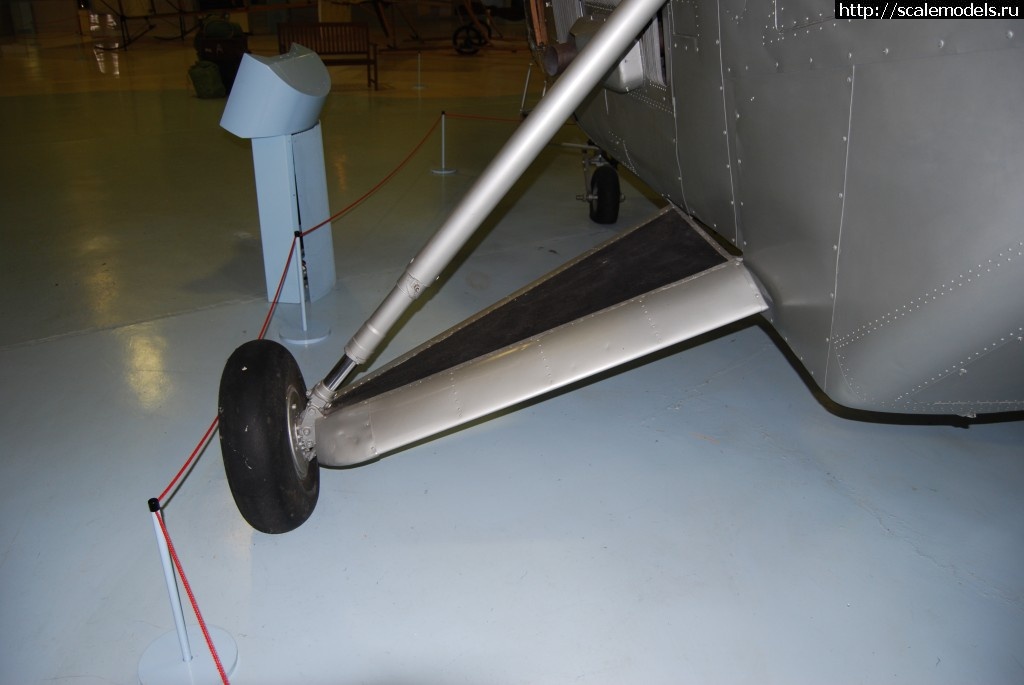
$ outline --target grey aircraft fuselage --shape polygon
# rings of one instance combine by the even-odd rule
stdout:
[[[737,248],[770,302],[765,316],[826,395],[842,406],[880,412],[973,415],[1024,410],[1024,20],[836,19],[834,0],[669,0],[609,74],[576,111],[577,123],[599,148],[669,201]],[[530,0],[530,41],[539,61],[570,61],[618,5],[618,0]]]

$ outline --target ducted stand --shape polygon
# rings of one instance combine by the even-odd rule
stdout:
[[[319,115],[331,86],[330,76],[321,59],[314,52],[295,44],[288,53],[273,58],[245,54],[220,123],[222,127],[239,137],[251,139],[260,222],[268,301],[274,301],[281,274],[297,231],[308,231],[330,217],[322,136]],[[278,300],[283,303],[301,303],[307,286],[310,300],[316,300],[331,291],[336,279],[331,227],[326,226],[304,237],[306,273],[302,279],[286,277]]]

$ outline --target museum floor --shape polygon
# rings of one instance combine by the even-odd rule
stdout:
[[[166,523],[205,618],[234,639],[239,657],[232,683],[512,684],[845,683],[1020,683],[1024,669],[1024,421],[959,426],[867,421],[839,415],[820,400],[765,330],[754,322],[731,328],[583,386],[354,469],[322,471],[319,505],[306,525],[279,537],[256,533],[240,518],[229,494],[216,438],[165,505]],[[0,684],[134,683],[146,648],[174,628],[147,502],[166,487],[215,418],[220,370],[234,347],[257,336],[267,311],[250,146],[217,126],[225,101],[194,98],[185,74],[195,57],[188,44],[145,36],[125,51],[100,52],[72,36],[4,45],[0,63],[0,207],[2,211],[0,365]],[[520,111],[528,52],[490,49],[468,58],[440,50],[383,53],[380,92],[367,91],[359,68],[332,68],[335,86],[322,115],[332,210],[344,208],[395,169],[447,110],[447,149],[448,176],[430,173],[441,164],[438,132],[386,186],[332,226],[339,283],[312,308],[313,320],[331,328],[328,341],[292,348],[310,384],[329,369],[347,341],[512,130]],[[491,217],[473,247],[388,344],[380,364],[655,211],[656,201],[634,181],[628,182],[618,226],[593,226],[575,195],[583,190],[579,150],[551,145]],[[297,305],[280,306],[268,337],[297,322]],[[558,139],[578,143],[583,135],[567,125]],[[535,76],[526,105],[540,95]]]

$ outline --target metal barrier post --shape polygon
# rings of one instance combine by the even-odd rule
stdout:
[[[443,110],[441,113],[441,165],[439,169],[433,169],[432,173],[439,175],[446,175],[455,173],[456,169],[446,167],[446,161],[445,157],[446,153],[446,114]]]

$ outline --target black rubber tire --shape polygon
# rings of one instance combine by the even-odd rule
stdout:
[[[596,168],[591,176],[590,185],[590,191],[593,198],[590,202],[590,219],[599,224],[615,224],[618,218],[621,194],[619,178],[615,169],[610,165],[601,165]]]
[[[477,53],[481,47],[485,46],[488,42],[489,38],[485,38],[479,29],[471,23],[462,26],[458,28],[453,32],[452,39],[453,44],[457,53],[465,55],[469,55]]]
[[[252,527],[264,533],[276,534],[291,531],[306,521],[314,510],[319,494],[319,465],[315,458],[307,463],[294,446],[293,423],[306,405],[306,387],[298,366],[290,352],[277,342],[255,339],[237,348],[228,359],[221,378],[219,393],[219,428],[221,448],[228,483],[239,512]]]

